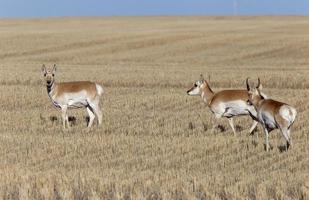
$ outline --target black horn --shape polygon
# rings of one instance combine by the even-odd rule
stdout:
[[[256,87],[257,88],[261,87],[260,86],[260,79],[258,77],[258,83]]]
[[[248,79],[250,78],[247,78],[246,81],[247,90],[249,91],[250,89],[249,83]]]
[[[55,63],[53,67],[53,72],[55,72],[57,68]]]

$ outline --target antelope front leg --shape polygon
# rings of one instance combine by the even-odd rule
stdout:
[[[217,120],[217,118],[213,118],[212,126],[211,133],[212,135],[214,133],[217,123],[218,118]]]
[[[236,132],[234,127],[233,118],[227,118],[230,126],[231,126],[232,130],[233,130],[234,136],[236,136]]]
[[[69,121],[69,118],[67,112],[66,113],[66,121],[68,129],[70,130],[71,128]]]
[[[253,123],[249,131],[249,135],[254,135],[254,131],[258,123],[258,121],[253,120]],[[256,137],[258,140],[258,133],[256,133]]]
[[[269,150],[269,137],[268,139],[269,135],[267,128],[264,126],[265,138],[266,151],[268,152]]]
[[[213,134],[216,126],[216,123],[214,122],[212,123],[211,134]]]
[[[66,128],[65,123],[66,125],[67,117],[67,106],[63,106],[62,108],[61,106],[62,114],[63,127],[64,131]]]
[[[218,125],[217,121],[221,118],[221,115],[219,114],[215,114],[215,118],[214,116],[212,126],[211,133],[213,134],[216,127],[216,125]]]
[[[249,131],[249,135],[253,135],[252,136],[254,135],[254,130],[255,130],[257,125],[258,125],[259,122],[254,120],[253,121],[253,125],[252,123],[251,127]],[[256,134],[256,140],[260,139],[259,138],[259,135],[257,131],[255,134]]]

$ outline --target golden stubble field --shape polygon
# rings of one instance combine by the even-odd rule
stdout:
[[[0,19],[0,198],[7,199],[287,199],[309,199],[309,193],[309,101],[309,17],[304,17],[107,17],[101,18]],[[265,152],[263,147],[264,139],[262,129],[258,127],[258,139],[247,134],[252,120],[246,117],[236,118],[238,134],[235,138],[225,119],[219,120],[221,129],[211,133],[211,125],[214,118],[200,98],[187,96],[186,91],[201,73],[211,76],[210,84],[216,92],[224,88],[245,88],[245,78],[250,76],[253,81],[260,76],[266,94],[275,99],[286,102],[296,107],[298,115],[292,131],[293,147],[289,152],[280,152],[280,146],[285,143],[278,131],[271,132],[270,141],[273,148],[270,152]],[[62,131],[60,112],[53,107],[47,95],[41,72],[42,63],[50,66],[56,62],[58,66],[56,81],[91,80],[103,85],[106,92],[102,100],[104,118],[102,127],[95,126],[91,132],[86,132],[85,110],[69,111],[74,118],[72,131]]]

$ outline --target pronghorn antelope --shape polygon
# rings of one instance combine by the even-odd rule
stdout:
[[[215,114],[216,118],[226,117],[233,131],[234,135],[236,134],[233,121],[233,117],[237,116],[246,115],[250,115],[254,121],[250,129],[250,134],[253,134],[253,132],[258,123],[255,118],[256,114],[254,107],[247,104],[248,99],[248,95],[247,90],[224,90],[217,92],[213,92],[208,83],[203,77],[203,75],[200,75],[200,79],[196,82],[192,88],[187,91],[187,94],[193,96],[201,96],[203,100],[214,114]],[[215,128],[214,124],[212,130]]]
[[[297,113],[296,109],[293,107],[284,103],[270,99],[265,99],[261,94],[261,90],[262,88],[260,83],[260,79],[258,79],[258,87],[254,88],[250,88],[247,77],[246,82],[248,93],[248,104],[253,105],[256,111],[258,120],[262,125],[264,129],[265,135],[266,151],[270,150],[269,149],[269,144],[268,137],[270,132],[275,129],[280,129],[281,132],[287,143],[286,148],[287,149],[290,147],[291,143],[290,133],[290,129],[296,117]]]
[[[101,124],[102,122],[102,113],[100,109],[99,103],[100,97],[104,93],[103,88],[99,84],[87,81],[68,82],[60,83],[56,83],[54,78],[56,70],[56,65],[54,65],[52,69],[47,69],[44,64],[42,67],[42,71],[45,78],[47,89],[48,95],[52,102],[56,107],[61,109],[62,112],[63,128],[66,129],[66,122],[69,129],[70,127],[68,119],[67,109],[76,108],[86,108],[89,115],[89,119],[88,128],[90,128],[96,115],[98,119],[98,123]]]

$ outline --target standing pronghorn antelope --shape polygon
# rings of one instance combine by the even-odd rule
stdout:
[[[70,127],[68,119],[67,109],[76,108],[82,108],[86,107],[87,111],[89,115],[89,119],[88,128],[90,128],[96,115],[98,119],[98,123],[101,124],[102,122],[102,113],[100,109],[99,103],[100,97],[103,93],[103,88],[99,84],[87,81],[68,82],[60,83],[56,83],[54,77],[56,69],[56,65],[53,66],[52,70],[48,69],[43,64],[42,71],[46,81],[47,91],[50,98],[52,102],[56,107],[61,109],[62,112],[63,128],[66,129],[66,122],[69,129]]]
[[[213,92],[208,83],[201,75],[199,80],[195,83],[193,87],[187,91],[187,95],[197,96],[201,96],[203,100],[214,114],[215,114],[216,118],[226,117],[233,131],[234,135],[236,134],[233,121],[233,117],[237,116],[246,115],[250,115],[254,120],[249,132],[252,134],[254,130],[258,123],[255,118],[256,114],[254,107],[247,104],[248,99],[248,95],[247,90],[224,90],[217,92]],[[213,130],[215,127],[213,124]]]
[[[281,132],[285,139],[287,143],[287,150],[291,144],[290,131],[291,125],[293,124],[297,114],[297,112],[295,108],[287,104],[270,99],[265,99],[261,94],[260,80],[258,79],[258,88],[250,88],[247,77],[246,82],[248,93],[248,104],[253,105],[255,109],[257,114],[257,118],[262,125],[264,129],[265,135],[266,151],[270,150],[269,149],[269,145],[268,136],[271,131],[278,128]]]

